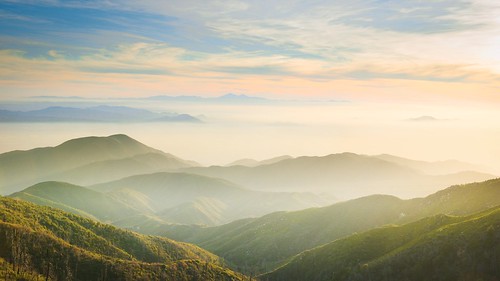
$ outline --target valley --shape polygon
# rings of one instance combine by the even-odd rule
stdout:
[[[430,245],[463,251],[464,258],[449,265],[451,251],[439,262],[447,265],[445,274],[451,278],[468,274],[472,277],[490,280],[499,274],[493,262],[498,254],[499,231],[500,179],[478,181],[492,176],[482,172],[462,171],[476,166],[454,161],[435,163],[411,160],[389,155],[369,156],[350,153],[334,154],[322,157],[278,157],[263,161],[242,160],[224,167],[206,167],[147,146],[125,135],[114,135],[106,137],[88,137],[70,140],[58,146],[0,154],[0,173],[5,179],[2,192],[15,191],[2,198],[2,256],[5,274],[38,278],[84,280],[98,278],[105,280],[192,280],[199,278],[206,280],[328,280],[352,280],[405,278],[426,274],[422,270],[433,257]],[[434,189],[439,182],[464,182],[464,174],[476,183],[456,184],[421,197],[400,199],[397,194],[420,194]],[[11,179],[14,167],[29,166],[23,181]],[[342,188],[360,197],[342,201]],[[405,271],[394,270],[403,263],[416,264]],[[382,187],[382,183],[400,188],[396,191]],[[466,257],[473,257],[474,263],[464,264]],[[51,251],[44,253],[44,244],[50,244]],[[62,157],[70,151],[76,151],[74,156]],[[476,241],[465,247],[465,241]],[[39,182],[24,188],[29,182]]]

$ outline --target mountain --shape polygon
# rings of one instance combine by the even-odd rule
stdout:
[[[373,156],[373,157],[397,164],[403,166],[409,167],[429,175],[437,175],[450,174],[462,172],[467,171],[479,171],[484,172],[486,168],[471,164],[455,160],[438,161],[434,162],[421,161],[409,159],[387,154]]]
[[[91,186],[92,189],[103,192],[107,192],[111,196],[119,200],[126,201],[131,199],[120,199],[124,193],[126,198],[130,192],[134,192],[135,196],[139,194],[148,202],[149,208],[155,212],[159,219],[169,223],[216,225],[229,222],[236,219],[260,216],[264,214],[279,210],[296,210],[314,206],[323,206],[332,202],[330,198],[325,198],[309,193],[262,192],[249,190],[225,180],[203,176],[184,173],[161,172],[151,174],[137,175],[114,181]],[[131,225],[127,220],[121,220],[117,225]],[[146,227],[141,227],[141,231],[148,232]],[[129,219],[136,221],[135,217]]]
[[[276,270],[261,277],[261,281],[280,281],[309,280],[313,281],[334,280],[498,280],[500,276],[500,270],[498,266],[498,257],[500,253],[500,207],[467,217],[453,217],[441,215],[426,218],[416,222],[400,226],[388,226],[353,235],[301,253]]]
[[[273,191],[296,191],[325,192],[344,199],[360,197],[376,193],[389,194],[407,198],[426,195],[436,191],[445,186],[467,182],[483,181],[494,177],[493,175],[475,172],[435,176],[427,175],[409,167],[374,157],[349,153],[343,153],[317,157],[300,157],[283,160],[272,164],[250,167],[238,166],[224,167],[216,166],[187,168],[183,171],[213,177],[223,178],[251,189]]]
[[[425,116],[421,116],[413,118],[407,119],[408,121],[421,122],[434,122],[439,121],[441,120],[437,118],[432,116],[424,115]]]
[[[187,167],[198,166],[196,162],[184,160],[167,153],[145,153],[126,158],[98,161],[56,174],[51,175],[45,180],[54,180],[70,182],[81,185],[90,185],[98,183],[107,182],[133,175],[143,174],[163,171],[174,170]]]
[[[16,193],[9,195],[9,197],[32,202],[41,205],[49,206],[62,209],[69,212],[85,216],[102,221],[111,222],[118,219],[139,214],[140,212],[132,207],[108,195],[83,187],[61,182],[44,182],[35,185]]]
[[[103,105],[84,108],[53,106],[38,110],[26,111],[18,111],[0,110],[0,122],[121,122],[200,122],[202,121],[188,114],[166,113],[158,113],[142,109],[120,106],[108,106]]]
[[[196,244],[219,255],[240,271],[250,273],[261,273],[273,270],[293,256],[302,252],[352,234],[388,224],[402,224],[407,223],[438,214],[457,215],[467,215],[500,205],[500,179],[478,183],[453,186],[424,198],[403,200],[393,196],[383,195],[374,195],[335,204],[327,207],[315,208],[292,212],[277,212],[259,218],[240,220],[225,225],[214,227],[175,226],[163,227],[162,234],[172,238]]]
[[[216,97],[187,96],[170,96],[164,95],[148,97],[147,100],[162,101],[178,102],[209,103],[219,103],[223,104],[227,103],[236,104],[257,104],[277,102],[276,100],[272,100],[260,97],[251,96],[242,94],[234,94],[231,93]]]
[[[283,160],[290,159],[293,157],[286,155],[282,155],[284,156],[280,156],[260,161],[259,161],[252,159],[241,159],[230,163],[226,165],[226,167],[231,166],[238,166],[255,167],[261,165],[267,165],[276,163],[281,161]]]
[[[0,154],[0,194],[9,194],[39,182],[53,180],[71,180],[75,179],[74,183],[97,183],[93,179],[99,180],[106,179],[110,180],[111,174],[121,178],[124,173],[135,174],[134,170],[153,172],[160,168],[177,168],[195,165],[195,163],[183,160],[147,146],[125,135],[113,135],[106,137],[87,137],[69,140],[55,147],[38,148],[25,151],[14,151]]]
[[[239,166],[254,167],[259,165],[259,161],[254,159],[246,158],[238,160],[237,160],[226,165],[225,165],[226,167],[235,166]]]
[[[193,245],[178,242],[165,238],[146,236],[123,230],[88,219],[52,208],[38,206],[24,201],[0,197],[0,258],[8,262],[8,267],[14,268],[18,275],[22,273],[47,276],[47,280],[243,280],[243,276],[223,267],[218,257]]]

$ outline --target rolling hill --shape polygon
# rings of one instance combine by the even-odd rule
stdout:
[[[193,245],[178,242],[165,238],[146,236],[123,230],[85,218],[48,207],[39,206],[20,200],[0,197],[0,258],[17,272],[29,272],[36,276],[42,275],[51,280],[209,280],[242,280],[243,276],[223,267],[218,257]]]
[[[148,201],[150,207],[160,219],[168,223],[216,225],[247,217],[254,217],[280,210],[296,210],[316,206],[323,206],[333,202],[331,198],[322,197],[308,193],[262,192],[249,190],[225,180],[203,176],[184,173],[159,172],[151,174],[131,176],[120,180],[90,186],[95,190],[105,192],[118,200],[127,201],[132,200],[125,194],[132,192],[139,194]],[[129,221],[124,220],[117,222],[121,226],[130,225]],[[143,226],[140,231],[149,233],[155,231]],[[137,218],[131,217],[132,222]]]
[[[343,280],[496,280],[500,277],[500,269],[498,265],[498,257],[500,253],[500,207],[477,214],[466,217],[453,217],[442,215],[425,218],[419,221],[400,226],[388,226],[371,230],[360,234],[355,234],[304,252],[294,257],[287,263],[276,270],[260,277],[261,281],[281,281],[308,280],[312,281]]]
[[[405,198],[428,195],[445,186],[456,184],[487,180],[495,177],[493,175],[477,172],[460,173],[436,176],[425,174],[409,167],[375,157],[348,153],[343,153],[317,157],[300,157],[287,159],[271,164],[253,167],[237,166],[223,167],[219,166],[183,168],[187,172],[214,177],[223,178],[252,189],[272,191],[295,191],[326,192],[343,199],[355,198],[376,193],[393,195]]]
[[[125,217],[137,215],[140,211],[108,195],[83,187],[61,182],[43,182],[27,188],[22,191],[11,194],[9,197],[32,202],[41,205],[49,206],[62,209],[69,212],[85,216],[105,222],[110,222]]]
[[[500,179],[484,182],[450,187],[427,197],[408,200],[403,200],[393,196],[383,195],[374,195],[335,204],[327,207],[315,208],[292,212],[277,212],[255,219],[249,219],[237,221],[221,226],[207,228],[188,226],[163,226],[163,235],[184,241],[194,243],[219,255],[240,271],[250,273],[261,273],[273,270],[291,257],[302,252],[352,234],[388,224],[402,224],[412,222],[430,216],[439,214],[458,215],[467,215],[500,205]]]
[[[98,183],[108,182],[130,176],[178,169],[187,167],[198,166],[195,162],[183,160],[167,153],[145,153],[126,158],[107,160],[95,162],[60,173],[49,176],[47,179],[70,182],[80,185],[90,185]]]
[[[25,151],[14,151],[0,154],[0,194],[6,195],[42,181],[75,179],[75,183],[82,181],[95,183],[99,181],[92,182],[92,179],[100,180],[104,178],[108,178],[112,175],[120,178],[131,173],[135,174],[134,169],[140,167],[139,172],[144,172],[149,166],[154,168],[147,172],[153,172],[163,167],[167,167],[173,169],[195,165],[194,162],[186,161],[147,146],[125,135],[113,135],[106,137],[85,137],[67,141],[55,147],[38,148]]]
[[[8,196],[21,199],[42,205],[58,208],[69,212],[145,233],[155,233],[157,228],[171,224],[196,224],[213,226],[248,217],[255,217],[279,210],[296,210],[314,206],[323,206],[333,202],[316,195],[301,193],[278,193],[253,191],[245,189],[224,180],[195,175],[180,173],[161,172],[152,174],[138,175],[107,183],[93,186],[92,189],[67,183],[50,181],[37,184]],[[149,224],[152,220],[156,224]]]

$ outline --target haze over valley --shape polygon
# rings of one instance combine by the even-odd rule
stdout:
[[[215,1],[45,0],[0,0],[0,280],[67,281],[409,281],[500,281],[500,2],[487,0],[435,1],[356,1],[219,0]]]

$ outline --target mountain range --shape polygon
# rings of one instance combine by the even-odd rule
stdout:
[[[272,158],[259,161],[254,159],[250,159],[248,158],[238,160],[230,163],[224,166],[239,166],[254,167],[262,165],[274,164],[283,160],[294,158],[292,156],[286,155],[282,155],[284,156],[280,156]]]
[[[121,106],[111,106],[102,105],[83,108],[71,107],[53,106],[38,110],[24,111],[20,111],[0,110],[0,122],[116,122],[120,123],[129,122],[183,122],[200,123],[201,120],[188,114],[168,113],[158,113],[147,110]]]
[[[278,157],[261,161],[244,159],[223,167],[206,167],[147,146],[125,135],[113,135],[108,137],[88,137],[71,140],[57,146],[0,154],[0,189],[10,197],[0,197],[0,279],[41,280],[256,280],[264,281],[305,280],[499,280],[500,272],[497,265],[500,254],[500,179],[464,184],[495,177],[481,172],[482,167],[457,161],[425,162],[388,155],[373,156],[345,153],[316,157]],[[332,195],[342,198],[357,198],[335,203]],[[439,186],[454,182],[463,183],[443,189]],[[401,199],[393,195],[405,195],[414,199]],[[415,199],[414,193],[425,195]]]
[[[251,164],[231,166],[191,167],[181,169],[185,172],[226,179],[251,189],[260,190],[287,191],[306,191],[320,193],[324,192],[332,194],[338,198],[349,199],[376,193],[394,195],[406,198],[424,196],[450,185],[471,182],[482,181],[496,177],[487,173],[459,169],[474,167],[470,165],[459,165],[455,162],[432,163],[422,162],[391,156],[370,156],[351,153],[340,153],[317,157],[305,156],[294,158],[286,157],[280,161],[255,166]],[[435,175],[444,171],[453,173]],[[423,172],[434,172],[429,174]]]
[[[214,227],[178,226],[165,226],[161,229],[156,230],[156,234],[161,234],[171,238],[196,244],[217,254],[222,257],[238,270],[248,273],[262,273],[275,269],[292,257],[302,252],[352,234],[389,224],[403,224],[416,221],[423,218],[440,214],[453,215],[468,215],[498,206],[500,202],[500,178],[480,183],[453,186],[426,197],[407,200],[403,200],[393,196],[383,195],[373,195],[335,204],[327,207],[313,208],[292,212],[278,212],[254,219],[239,220],[225,225]]]
[[[173,224],[183,224],[218,225],[238,219],[250,217],[256,217],[279,210],[297,210],[315,206],[325,206],[332,202],[315,194],[262,192],[245,189],[224,180],[191,174],[162,172],[158,173],[133,176],[112,182],[95,185],[89,188],[62,182],[45,182],[34,185],[19,192],[13,193],[9,197],[21,199],[35,203],[59,208],[63,210],[127,228],[140,229],[140,224],[154,221],[158,226]],[[143,227],[143,233],[148,228]]]
[[[0,194],[6,195],[23,189],[31,185],[44,181],[69,181],[76,184],[91,184],[118,179],[135,174],[155,172],[159,170],[167,170],[199,165],[194,162],[182,159],[147,146],[125,135],[118,134],[107,137],[87,137],[70,140],[54,147],[37,148],[25,151],[14,151],[0,154]]]
[[[224,95],[216,97],[187,96],[170,96],[164,95],[154,96],[146,98],[148,100],[160,101],[183,102],[211,103],[219,103],[226,104],[224,103],[236,104],[257,104],[279,102],[276,100],[272,100],[260,97],[246,95],[244,94],[237,94],[229,93]]]

